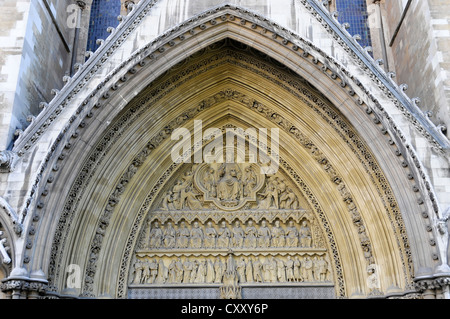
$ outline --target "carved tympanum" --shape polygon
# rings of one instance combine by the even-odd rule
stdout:
[[[196,164],[185,168],[173,177],[156,209],[150,211],[136,248],[134,262],[130,275],[130,285],[156,287],[171,285],[182,287],[196,285],[220,285],[221,298],[240,298],[242,284],[253,285],[277,285],[330,284],[332,280],[331,264],[320,225],[311,210],[301,207],[307,203],[293,183],[280,171],[274,174],[262,174],[258,163],[226,163]]]

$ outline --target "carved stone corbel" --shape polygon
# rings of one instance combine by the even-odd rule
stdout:
[[[436,287],[434,283],[434,280],[430,279],[424,279],[426,280],[421,280],[416,282],[415,285],[415,290],[422,294],[423,299],[435,299],[436,295],[435,291]]]
[[[13,171],[17,157],[17,154],[14,152],[5,150],[0,152],[0,173],[8,173]]]
[[[6,294],[7,298],[12,299],[37,299],[43,297],[45,297],[49,288],[48,283],[45,279],[39,278],[32,278],[28,277],[28,273],[25,269],[21,268],[15,268],[12,272],[9,278],[5,279],[0,285],[2,292]]]

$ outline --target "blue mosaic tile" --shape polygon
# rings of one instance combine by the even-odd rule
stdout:
[[[96,43],[96,39],[105,39],[110,35],[107,31],[107,27],[116,27],[120,23],[116,18],[120,15],[121,5],[120,0],[94,0],[91,9],[91,13],[88,37],[87,50],[95,52],[98,47]]]
[[[361,35],[361,40],[358,41],[362,47],[371,46],[371,41],[370,32],[368,24],[368,15],[366,3],[366,0],[336,0],[336,8],[339,14],[338,16],[338,20],[341,24],[347,22],[350,24],[350,28],[347,31],[353,36],[357,34]]]

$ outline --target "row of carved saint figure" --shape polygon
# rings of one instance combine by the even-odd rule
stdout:
[[[236,272],[240,283],[275,283],[298,282],[325,282],[330,281],[330,274],[329,265],[324,256],[316,256],[312,258],[308,256],[301,259],[297,256],[293,259],[290,255],[286,258],[276,258],[271,256],[262,261],[258,258],[241,258],[236,261]],[[183,262],[180,258],[172,259],[168,267],[161,258],[159,261],[155,259],[137,260],[134,267],[134,275],[133,284],[214,284],[219,284],[223,282],[223,277],[227,267],[219,256],[215,260],[211,259],[200,259],[196,258],[193,260],[187,259]]]
[[[262,220],[259,228],[255,227],[252,220],[249,220],[245,229],[241,225],[240,221],[236,220],[232,229],[228,228],[226,222],[223,221],[217,229],[213,225],[210,220],[205,226],[201,226],[197,221],[193,223],[192,227],[188,228],[183,220],[177,230],[169,220],[163,230],[158,221],[154,222],[150,230],[148,241],[145,248],[190,248],[194,249],[205,248],[262,248],[301,247],[308,248],[313,247],[313,240],[311,230],[305,219],[299,228],[291,219],[285,228],[281,227],[279,220],[276,220],[273,226],[269,227],[266,221]]]

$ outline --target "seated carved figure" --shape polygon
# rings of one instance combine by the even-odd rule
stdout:
[[[312,236],[311,231],[306,221],[303,221],[299,232],[300,240],[301,247],[312,247]]]
[[[275,223],[275,225],[272,230],[272,246],[275,247],[284,247],[285,245],[285,233],[283,229],[280,225],[280,222],[277,220]]]
[[[204,235],[202,230],[199,226],[198,222],[195,222],[190,234],[191,243],[191,247],[194,248],[201,248],[203,245]]]
[[[216,247],[217,233],[216,229],[213,227],[212,222],[208,222],[207,227],[205,230],[205,234],[204,245],[205,248],[214,248]]]
[[[230,245],[230,241],[231,233],[227,226],[225,221],[223,221],[219,230],[218,231],[218,239],[217,246],[221,248],[228,248]]]
[[[149,245],[150,248],[157,248],[162,246],[163,240],[163,236],[164,238],[163,232],[159,226],[159,222],[157,221],[155,221],[152,228],[150,232]]]
[[[224,163],[220,168],[219,173],[220,179],[217,186],[217,195],[220,200],[230,201],[239,200],[241,197],[241,192],[240,171],[239,167],[235,164],[231,163]]]
[[[186,226],[186,223],[183,221],[178,229],[176,233],[177,238],[176,239],[177,244],[176,242],[177,247],[182,248],[187,248],[189,244],[190,231],[189,230]]]
[[[286,230],[286,245],[289,247],[297,247],[299,243],[299,232],[297,228],[295,226],[293,221],[291,220],[289,223],[289,225]]]
[[[243,247],[243,246],[245,235],[243,228],[241,226],[239,221],[235,221],[235,226],[232,231],[232,241],[233,247]]]
[[[261,223],[261,226],[258,231],[258,247],[265,248],[270,247],[271,236],[271,232],[269,228],[266,226],[266,222],[264,219]]]
[[[250,248],[256,248],[257,246],[257,240],[258,232],[256,228],[253,224],[253,221],[249,219],[248,224],[245,230],[245,235],[244,246]]]

